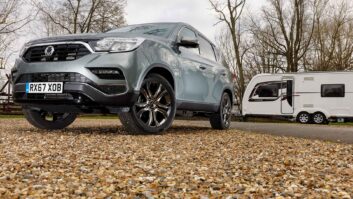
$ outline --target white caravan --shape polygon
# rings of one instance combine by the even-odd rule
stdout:
[[[294,118],[301,123],[309,123],[324,124],[331,120],[353,119],[353,72],[318,72],[316,73],[298,73],[276,74],[261,74],[256,76],[250,81],[245,92],[242,104],[243,110],[242,114],[244,117],[257,116],[268,116],[266,117],[280,116],[290,118]]]

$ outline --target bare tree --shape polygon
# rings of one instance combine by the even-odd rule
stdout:
[[[33,5],[38,8],[41,14],[40,18],[46,29],[47,35],[70,34],[96,32],[104,32],[115,27],[118,27],[125,24],[124,9],[126,2],[125,0],[44,0],[40,1],[36,0],[32,0]]]
[[[246,1],[247,0],[224,0],[226,1],[218,0],[209,0],[213,10],[218,14],[219,23],[225,24],[227,28],[228,34],[227,38],[231,40],[232,46],[226,49],[227,53],[223,53],[228,55],[228,61],[232,68],[233,67],[236,78],[238,96],[241,103],[245,89],[244,69],[242,59],[243,52],[241,52],[241,35],[239,27],[239,23]],[[234,50],[234,53],[230,52]]]
[[[6,65],[9,58],[13,53],[11,44],[14,42],[17,32],[25,26],[32,20],[36,13],[26,14],[21,13],[24,3],[24,1],[20,0],[0,0],[0,56],[3,61],[3,66]]]
[[[286,58],[286,72],[297,72],[300,68],[300,64],[307,52],[310,46],[315,26],[316,10],[319,0],[268,0],[269,5],[263,8],[261,19],[256,19],[252,18],[252,25],[251,29],[254,37],[260,42],[272,48],[267,52],[273,56],[282,56]]]
[[[253,76],[260,73],[276,73],[304,71],[313,70],[328,71],[353,70],[353,3],[348,0],[267,0],[268,4],[261,10],[262,14],[258,16],[242,17],[241,26],[239,17],[232,21],[230,17],[239,16],[243,9],[239,3],[237,14],[230,15],[228,11],[235,7],[229,6],[229,1],[223,3],[211,1],[211,3],[214,9],[219,15],[220,22],[226,23],[226,30],[221,30],[216,40],[222,52],[225,61],[231,70],[235,75],[235,85],[237,89],[236,93],[239,103],[242,99],[242,89]]]
[[[310,62],[312,66],[311,70],[330,71],[352,70],[353,68],[353,19],[352,7],[347,0],[339,3],[330,4],[327,0],[321,7],[320,15],[317,16],[315,21],[316,25],[315,31],[313,37],[313,41],[312,50],[308,53],[307,58],[308,62]]]
[[[282,72],[286,69],[280,66],[284,65],[283,64],[283,60],[276,56],[272,56],[268,54],[270,47],[258,42],[253,40],[249,35],[249,33],[245,32],[241,34],[242,38],[241,46],[239,46],[240,58],[243,65],[243,71],[244,83],[245,85],[251,80],[254,75],[261,73],[275,73]],[[222,29],[216,38],[216,43],[219,47],[222,53],[222,56],[225,63],[224,63],[230,70],[234,75],[234,82],[236,98],[237,102],[239,102],[238,107],[240,111],[241,109],[242,94],[238,86],[242,84],[239,81],[238,71],[235,54],[234,47],[230,41],[232,40],[231,35],[228,29]]]
[[[14,52],[15,51],[13,47],[18,31],[28,24],[32,19],[32,14],[36,13],[26,14],[21,13],[24,3],[22,0],[0,0],[0,87],[5,88],[6,85],[1,85],[7,81],[6,75],[7,71],[7,66],[10,59]]]
[[[244,63],[248,69],[248,73],[247,78],[250,78],[255,75],[261,73],[276,73],[285,72],[286,68],[283,66],[285,62],[281,56],[278,56],[278,52],[275,51],[269,43],[272,43],[266,35],[257,35],[256,37],[261,39],[256,39],[251,35],[249,36],[248,49],[249,49],[244,58]],[[270,31],[269,29],[266,31]]]
[[[6,34],[13,33],[22,28],[29,22],[29,20],[28,16],[20,16],[20,8],[23,1],[19,0],[1,0],[0,3],[0,34],[2,35]]]
[[[223,65],[227,66],[233,75],[233,80],[235,92],[235,104],[241,112],[242,108],[241,105],[242,100],[243,92],[240,88],[241,82],[240,82],[238,66],[236,61],[236,57],[234,47],[231,41],[232,39],[231,35],[228,29],[224,27],[215,38],[217,46],[218,46],[221,52]],[[242,63],[246,65],[245,58],[246,60],[247,51],[250,50],[249,46],[244,42],[242,43],[244,44],[240,46],[240,48],[239,52],[241,52],[240,58]],[[243,69],[244,87],[251,78],[252,77],[251,72],[247,67],[243,67]]]
[[[95,16],[95,20],[93,20],[92,27],[92,31],[97,32],[104,32],[113,28],[118,27],[125,24],[124,10],[125,2],[121,0],[118,1],[114,0],[105,0],[105,2],[101,4],[101,5],[97,7],[97,11]]]

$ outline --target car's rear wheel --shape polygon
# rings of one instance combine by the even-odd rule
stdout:
[[[220,130],[227,129],[230,127],[232,112],[231,114],[232,108],[232,102],[230,97],[228,93],[223,93],[221,101],[218,112],[211,115],[210,119],[210,123],[213,129],[218,129]]]
[[[65,128],[74,122],[77,116],[77,114],[73,113],[52,113],[40,110],[25,109],[23,110],[25,117],[29,123],[36,127],[40,129],[52,130],[56,130]]]
[[[176,111],[176,103],[174,91],[172,87],[168,81],[163,77],[157,74],[151,74],[144,80],[141,87],[139,96],[129,112],[125,113],[120,113],[119,117],[126,130],[132,133],[158,133],[168,129],[171,125],[174,119]]]

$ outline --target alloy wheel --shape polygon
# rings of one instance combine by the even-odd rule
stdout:
[[[231,114],[232,108],[231,101],[228,95],[225,96],[227,97],[224,97],[222,104],[223,108],[222,109],[223,122],[225,126],[228,126],[230,124]]]
[[[138,120],[143,124],[153,128],[160,127],[165,123],[169,116],[171,111],[172,101],[171,96],[168,92],[164,85],[156,81],[151,80],[146,82],[142,85],[138,99],[133,108],[133,110]]]
[[[302,113],[301,115],[300,113],[299,120],[301,123],[308,123],[309,121],[309,115],[305,113]]]
[[[318,113],[314,115],[313,119],[316,124],[320,124],[324,123],[325,119],[323,115],[320,113]]]

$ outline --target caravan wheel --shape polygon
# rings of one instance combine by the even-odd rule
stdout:
[[[313,122],[316,124],[327,124],[327,120],[325,115],[323,113],[319,112],[318,112],[314,114],[313,117]]]
[[[298,122],[304,124],[308,124],[310,121],[310,114],[306,112],[302,112],[298,114],[297,119]]]

